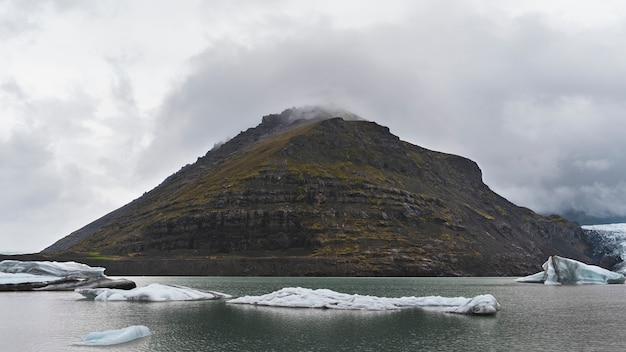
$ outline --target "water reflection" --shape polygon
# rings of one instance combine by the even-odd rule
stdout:
[[[415,308],[390,311],[354,311],[342,310],[249,306],[242,305],[228,305],[229,314],[242,324],[238,327],[249,332],[254,331],[258,339],[255,344],[269,348],[277,345],[288,347],[282,350],[329,350],[400,351],[420,349],[441,349],[441,343],[450,337],[450,334],[456,335],[455,340],[464,341],[459,335],[466,335],[468,341],[475,337],[474,333],[488,334],[495,327],[495,320],[491,317],[474,317],[448,314],[438,311],[431,311]],[[459,346],[453,344],[451,350],[459,350]]]

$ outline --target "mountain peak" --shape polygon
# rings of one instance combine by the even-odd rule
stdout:
[[[302,107],[293,107],[285,110],[279,114],[273,114],[267,115],[262,118],[262,123],[275,124],[287,124],[302,120],[313,121],[328,119],[339,117],[345,120],[363,120],[359,116],[348,111],[340,108],[324,106],[306,106]]]

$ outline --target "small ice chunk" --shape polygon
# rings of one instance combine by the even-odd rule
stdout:
[[[596,266],[587,264],[574,260],[557,256],[550,256],[546,262],[541,266],[544,270],[538,273],[524,277],[516,279],[517,282],[528,283],[543,283],[547,285],[576,284],[623,284],[626,280],[624,275]]]
[[[210,300],[224,298],[230,298],[230,295],[214,291],[204,291],[177,285],[167,285],[154,283],[147,286],[126,290],[106,288],[81,288],[74,290],[87,298],[98,301],[181,301]]]
[[[530,275],[520,278],[518,278],[514,281],[525,283],[544,283],[546,279],[546,275],[545,271],[542,271],[535,274]]]
[[[391,298],[361,295],[356,294],[352,295],[333,291],[328,289],[312,289],[297,287],[288,287],[274,292],[259,296],[245,296],[227,301],[226,303],[258,305],[280,307],[340,309],[351,310],[396,310],[404,308],[427,308],[451,313],[488,315],[495,314],[501,307],[495,297],[489,294],[477,296],[473,298],[432,296],[422,297],[409,297]]]
[[[128,342],[151,335],[150,329],[148,327],[141,325],[134,325],[125,328],[114,330],[110,330],[90,333],[85,336],[79,341],[74,343],[74,345],[103,346],[114,345]]]

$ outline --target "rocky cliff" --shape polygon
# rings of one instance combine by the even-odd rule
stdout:
[[[276,275],[524,275],[535,272],[549,255],[559,255],[591,263],[590,251],[581,227],[556,216],[545,217],[515,205],[491,191],[482,181],[481,171],[475,162],[462,157],[428,150],[400,140],[386,128],[375,123],[354,119],[354,115],[343,113],[341,119],[326,111],[308,111],[305,119],[300,109],[289,109],[280,114],[263,117],[262,123],[210,151],[192,165],[188,165],[140,198],[73,233],[46,249],[44,255],[114,259],[130,267],[139,267],[148,262],[169,263],[176,274]],[[148,267],[136,273],[150,273]],[[104,266],[111,267],[115,261],[110,261]]]

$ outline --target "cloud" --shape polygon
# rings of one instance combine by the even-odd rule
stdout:
[[[6,50],[0,51],[0,176],[5,196],[0,202],[0,233],[17,245],[24,238],[39,238],[39,248],[140,195],[217,144],[259,123],[262,116],[296,106],[331,105],[387,126],[402,139],[427,148],[466,156],[478,162],[487,185],[513,202],[546,213],[572,213],[626,219],[624,175],[626,171],[624,128],[626,77],[625,6],[620,2],[608,1],[592,5],[538,1],[388,1],[382,6],[379,1],[264,2],[194,1],[173,4],[167,1],[101,2],[65,1],[28,2],[0,0],[0,42]]]
[[[128,166],[136,164],[137,151],[145,144],[143,121],[134,114],[131,83],[125,80],[119,68],[114,66],[111,84],[111,95],[118,104],[121,114],[98,116],[99,99],[77,88],[69,94],[67,98],[49,97],[43,98],[30,95],[14,80],[9,80],[0,85],[0,97],[5,113],[1,120],[6,127],[0,135],[0,182],[3,196],[0,205],[0,232],[4,237],[2,251],[6,248],[22,248],[26,245],[32,250],[39,250],[120,205],[120,200],[131,199],[139,193],[134,187],[133,167]]]

